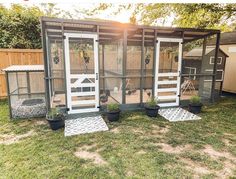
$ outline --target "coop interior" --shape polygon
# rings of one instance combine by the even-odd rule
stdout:
[[[10,110],[12,119],[13,118],[24,118],[37,117],[41,117],[45,116],[46,112],[45,98],[44,79],[43,65],[41,71],[24,71],[20,65],[18,69],[17,70],[17,66],[11,66],[15,68],[15,71],[6,71],[7,75],[8,81],[7,81],[9,89],[9,98],[10,106],[11,110]],[[29,65],[27,69],[30,67]],[[8,68],[11,69],[11,67]]]
[[[144,103],[152,96],[154,81],[154,50],[153,46],[145,46],[144,59],[144,74],[141,74],[141,46],[133,45],[127,45],[127,51],[126,74],[125,78],[122,76],[123,70],[123,46],[122,39],[108,44],[99,44],[99,68],[100,78],[99,82],[100,94],[100,104],[103,105],[111,103],[117,103],[122,104],[122,91],[124,80],[125,80],[125,100],[126,104],[140,104],[141,88],[141,79],[143,76],[143,83],[142,100]],[[182,65],[182,78],[180,87],[181,93],[181,100],[188,100],[191,96],[199,94],[203,99],[209,99],[211,95],[212,77],[207,75],[198,76],[198,74],[203,73],[203,58],[197,60],[197,68],[194,62],[188,62],[187,60],[183,60]],[[66,87],[64,77],[65,74],[62,43],[60,39],[50,40],[50,69],[51,77],[50,81],[51,107],[66,105],[66,97],[65,92]],[[71,74],[89,74],[94,73],[94,56],[92,43],[89,39],[71,40],[69,47],[71,72]],[[178,61],[175,56],[178,52],[178,46],[173,43],[165,43],[160,49],[159,72],[177,72],[177,67]],[[95,91],[94,87],[80,87],[76,86],[73,90],[91,92]],[[163,92],[158,94],[159,96],[176,95],[175,92]],[[72,101],[76,98],[92,100],[94,96],[84,97],[72,97]],[[172,84],[165,85],[161,85],[161,88],[176,88],[176,86]],[[159,77],[159,80],[173,80],[177,77]],[[184,52],[189,50],[188,44],[184,48]],[[87,80],[93,80],[88,78],[87,78]],[[159,102],[163,102],[160,99]]]

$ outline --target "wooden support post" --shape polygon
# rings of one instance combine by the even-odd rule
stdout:
[[[48,70],[49,68],[48,73],[49,79],[48,79],[50,86],[50,91],[49,95],[50,93],[50,99],[53,93],[54,85],[54,83],[53,85],[54,79],[52,77],[52,68],[53,70],[52,63],[51,48],[51,40],[49,39],[50,40],[46,40],[47,44],[47,51],[48,49],[47,53],[48,65]],[[47,38],[49,38],[48,36]]]
[[[216,100],[214,99],[215,97],[215,86],[216,80],[217,66],[217,62],[219,49],[220,39],[220,33],[218,33],[216,38],[216,42],[215,55],[214,60],[213,75],[212,82],[211,97],[211,101],[212,103]]]
[[[65,46],[64,31],[64,23],[61,23],[62,37],[61,36],[62,40],[62,45],[64,64],[63,63],[64,67],[64,82],[65,96],[65,104],[68,109],[67,91],[67,83],[70,83],[68,82],[67,82],[66,69],[66,65],[65,50]],[[70,60],[69,58],[68,60]]]
[[[180,82],[179,86],[180,84],[179,93],[179,103],[180,105],[181,91],[182,93],[181,89],[182,75],[184,63],[183,64],[184,60],[183,62],[184,55],[183,51],[184,53],[184,42],[183,44],[184,40],[184,32],[185,31],[181,32],[183,43],[182,41],[182,45],[181,54],[182,52],[181,57],[183,58],[179,59],[182,61],[178,63],[181,63],[180,70],[180,74],[179,75],[180,79],[179,82],[180,80],[179,84]]]
[[[45,25],[42,19],[41,20],[42,37],[42,42],[43,52],[44,62],[44,66],[45,82],[45,89],[46,105],[48,111],[50,108],[50,98],[49,89],[50,91],[48,78],[49,77],[48,74],[49,76],[48,62],[47,53],[48,53],[47,49],[46,38]]]
[[[205,66],[203,64],[205,63],[203,63],[205,60],[206,46],[207,39],[206,36],[203,40],[202,59],[201,64],[202,62],[201,67],[201,74],[204,74],[205,72]],[[202,77],[200,77],[199,82],[199,87],[198,91],[199,90],[198,92],[200,96],[203,94],[204,88],[203,90],[204,86],[203,83],[204,85],[204,76]]]
[[[105,66],[105,62],[104,64],[105,60],[105,46],[106,45],[102,44],[102,69],[103,83],[103,92],[105,92],[105,77],[104,79],[105,73],[105,68],[104,70]]]
[[[30,96],[31,92],[30,85],[30,81],[29,72],[26,72],[27,82],[27,93],[29,94],[28,97],[31,97],[31,94]]]
[[[123,78],[122,79],[122,104],[125,104],[126,102],[126,71],[127,55],[127,29],[125,29],[123,35],[123,55],[122,74]]]
[[[100,56],[99,41],[99,31],[100,29],[98,25],[96,25],[96,29],[95,29],[97,33],[98,38],[97,39],[97,45],[96,43],[97,47],[98,53],[97,51],[98,55],[98,64],[97,62],[98,66],[97,69],[98,67],[98,100],[99,100],[97,108],[98,107],[99,109],[100,105]]]
[[[154,39],[153,44],[154,48],[153,53],[153,76],[152,80],[153,84],[154,84],[155,84],[155,78],[156,66],[157,61],[156,56],[156,49],[157,51],[156,45],[157,35],[157,31],[155,28],[154,33]],[[153,85],[152,90],[152,96],[155,97],[155,93],[154,95],[155,89],[155,85],[154,85]]]
[[[12,114],[11,101],[11,97],[9,83],[9,76],[8,72],[4,72],[6,73],[6,80],[7,92],[8,96],[7,94],[8,98],[8,104],[10,117],[12,120]]]
[[[140,103],[142,107],[143,105],[143,95],[144,79],[144,47],[145,35],[145,31],[146,30],[142,29],[142,40],[141,55],[141,74],[140,89]]]

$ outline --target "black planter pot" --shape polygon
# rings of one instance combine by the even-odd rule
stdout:
[[[157,117],[158,113],[158,111],[160,107],[157,105],[156,107],[152,107],[146,106],[145,107],[146,114],[150,117]]]
[[[196,114],[200,113],[202,108],[202,104],[191,104],[190,102],[189,107],[189,111],[195,114]]]
[[[68,113],[67,112],[67,110],[66,105],[60,104],[58,105],[56,105],[56,107],[59,111],[60,112],[64,114]]]
[[[65,122],[64,118],[60,118],[62,117],[58,118],[55,118],[51,119],[53,118],[48,118],[47,120],[49,124],[51,129],[53,130],[57,130],[61,128],[64,128],[65,124]]]
[[[107,117],[109,121],[113,122],[114,121],[118,121],[119,119],[120,114],[120,110],[118,111],[107,112]]]

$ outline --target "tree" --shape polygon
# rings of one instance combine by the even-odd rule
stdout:
[[[38,8],[37,7],[25,8],[19,5],[12,5],[10,9],[8,9],[2,6],[0,8],[0,48],[41,48],[40,26],[39,17],[43,15],[42,11]]]
[[[9,8],[3,7],[5,6],[0,5],[0,48],[24,48],[37,49],[42,47],[41,42],[41,33],[40,22],[39,18],[42,16],[55,17],[61,17],[65,18],[72,17],[70,13],[55,7],[57,6],[55,4],[47,3],[49,4],[41,4],[42,8],[34,6],[30,7],[24,7],[18,4],[14,4]]]
[[[156,4],[150,3],[152,4],[146,4],[140,3],[138,4],[124,4],[126,5],[120,4],[121,5],[113,4],[101,4],[88,12],[88,15],[94,15],[102,12],[110,8],[116,9],[113,14],[115,14],[128,10],[132,11],[131,20],[132,24],[135,19],[135,23],[143,24],[148,25],[166,25],[167,21],[172,19],[172,25],[175,26],[187,27],[204,28],[215,28],[220,29],[224,31],[236,30],[236,24],[234,23],[236,19],[236,4],[159,4],[161,3]]]

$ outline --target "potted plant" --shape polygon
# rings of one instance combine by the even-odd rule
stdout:
[[[46,117],[51,129],[54,130],[56,130],[64,127],[65,125],[65,114],[57,108],[53,108],[47,113]]]
[[[201,111],[202,106],[201,99],[199,96],[193,96],[190,98],[189,111],[195,114],[202,112]]]
[[[147,115],[150,117],[157,117],[159,108],[160,108],[158,104],[158,102],[156,98],[152,97],[150,97],[147,102],[145,106],[145,110]]]
[[[113,121],[118,121],[119,119],[120,112],[119,105],[120,104],[114,103],[110,104],[108,104],[107,107],[107,116],[108,120],[112,122]]]

